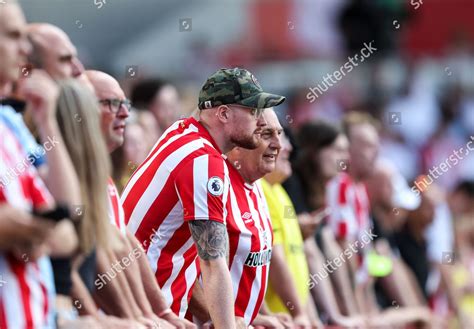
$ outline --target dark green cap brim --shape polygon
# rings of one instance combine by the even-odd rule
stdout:
[[[258,94],[236,102],[238,104],[249,107],[262,109],[277,106],[284,102],[286,98],[284,96],[262,92]]]

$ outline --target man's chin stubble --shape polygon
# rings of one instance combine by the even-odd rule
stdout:
[[[238,147],[243,147],[241,148],[252,150],[257,148],[259,144],[259,141],[256,141],[252,139],[240,140],[238,140],[232,139],[232,143]]]

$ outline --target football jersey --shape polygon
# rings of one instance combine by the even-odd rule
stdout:
[[[193,285],[200,272],[196,248],[187,222],[191,220],[212,220],[224,224],[227,213],[226,206],[229,187],[228,170],[221,152],[206,129],[195,118],[188,118],[176,122],[165,131],[143,163],[138,167],[125,188],[121,199],[125,214],[127,229],[136,236],[146,251],[151,267],[166,299],[172,310],[181,317],[185,316]]]
[[[126,233],[125,217],[119,194],[114,182],[111,177],[108,180],[108,216],[111,224],[115,226],[119,229],[122,234]]]
[[[235,315],[243,317],[247,325],[251,324],[258,313],[263,302],[267,287],[269,266],[271,258],[273,238],[272,227],[265,198],[259,182],[252,184],[246,183],[238,171],[232,165],[228,164],[231,185],[229,195],[227,225],[227,229],[229,237],[229,263],[235,301]]]
[[[51,264],[48,257],[42,257],[36,261],[29,261],[27,254],[20,260],[13,257],[8,253],[0,251],[0,328],[44,328],[53,326],[54,288],[54,283],[52,275]],[[0,119],[0,203],[7,203],[30,213],[34,209],[39,209],[51,206],[54,201],[41,180],[36,170],[29,162],[26,154],[19,141],[11,130]]]
[[[341,173],[327,183],[327,204],[330,210],[328,218],[328,223],[336,238],[347,240],[350,244],[354,245],[355,241],[363,241],[362,237],[370,233],[372,225],[369,215],[370,207],[369,201],[365,184],[354,182],[348,174]],[[356,283],[366,283],[369,278],[367,266],[367,259],[366,255],[373,246],[364,244],[364,248],[358,248],[357,257],[357,269],[355,275]]]
[[[358,240],[364,233],[370,229],[371,225],[369,217],[370,206],[365,185],[362,183],[355,183],[347,173],[341,173],[327,183],[327,205],[330,209],[330,213],[328,219],[328,223],[337,238],[346,239],[351,242]]]

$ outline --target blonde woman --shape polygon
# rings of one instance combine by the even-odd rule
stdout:
[[[96,274],[96,263],[95,250],[103,250],[120,249],[122,244],[115,235],[111,234],[111,228],[108,218],[108,181],[111,171],[111,166],[106,146],[101,132],[99,110],[95,96],[87,87],[86,81],[81,82],[69,80],[59,82],[60,90],[58,101],[57,119],[68,151],[79,179],[82,200],[83,204],[76,207],[76,215],[80,215],[80,220],[77,225],[77,230],[79,238],[79,250],[73,261],[72,277],[73,285],[71,292],[72,300],[66,305],[59,305],[59,319],[64,315],[58,324],[67,328],[76,326],[81,327],[85,325],[84,321],[92,321],[96,327],[100,327],[99,323],[106,326],[111,325],[118,328],[134,325],[139,328],[140,324],[130,321],[108,316],[99,316],[97,308],[91,297],[94,291],[94,281]],[[82,314],[92,315],[92,317],[83,317],[73,320],[75,311],[72,305]]]

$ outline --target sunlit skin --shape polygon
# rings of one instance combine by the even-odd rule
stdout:
[[[278,184],[284,182],[292,173],[292,169],[291,164],[289,160],[289,157],[293,148],[290,142],[286,136],[282,132],[281,139],[281,149],[280,153],[277,158],[275,165],[275,170],[265,176],[265,180],[272,184]]]
[[[419,207],[413,211],[409,212],[407,221],[413,228],[417,229],[417,232],[423,232],[426,228],[429,225],[433,222],[435,213],[436,203],[435,196],[430,190],[421,194],[421,203]]]
[[[122,145],[124,141],[124,136],[126,121],[129,115],[129,111],[125,106],[121,106],[116,114],[111,112],[109,105],[100,103],[99,105],[101,113],[101,127],[109,152],[111,152]],[[94,88],[94,90],[98,100],[109,99],[116,99],[125,100],[126,98],[124,93],[117,81],[111,76],[105,73],[97,71],[86,71],[85,73]]]
[[[230,105],[231,109],[230,114],[234,123],[233,128],[230,132],[230,141],[237,146],[249,149],[253,149],[257,147],[260,141],[260,135],[262,131],[262,128],[265,123],[265,116],[261,115],[256,118],[255,110],[250,109],[246,107],[238,105]]]
[[[35,42],[39,46],[37,50],[41,59],[41,68],[45,70],[55,80],[70,78],[75,78],[81,75],[84,71],[84,67],[78,58],[76,48],[72,43],[67,35],[60,29],[52,25],[43,23],[38,23],[34,24],[29,24],[27,29],[29,35]]]
[[[329,180],[338,174],[337,162],[341,160],[347,160],[349,157],[348,147],[349,149],[349,143],[346,136],[344,134],[340,134],[332,144],[320,150],[320,152],[314,155],[316,157],[315,162],[318,163],[321,169],[321,173],[325,180]]]
[[[11,3],[1,4],[0,17],[0,96],[6,96],[10,90],[11,82],[15,81],[20,77],[21,67],[27,62],[27,56],[31,51],[31,47],[26,37],[26,21],[21,9],[17,4]]]
[[[255,149],[258,145],[262,128],[265,124],[264,115],[257,115],[262,111],[233,104],[228,105],[223,105],[209,109],[200,110],[198,119],[202,125],[206,128],[223,153],[227,153],[235,147],[240,147],[250,149]]]
[[[263,114],[263,118],[266,123],[262,128],[260,141],[258,147],[252,150],[236,147],[228,155],[228,159],[239,171],[246,182],[251,183],[271,172],[275,169],[277,158],[279,157],[281,146],[281,137],[283,130],[273,109],[266,109]]]
[[[377,157],[379,148],[379,138],[377,130],[370,124],[357,124],[350,127],[349,134],[350,147],[349,145],[350,164],[349,168],[352,176],[357,180],[362,180],[368,178],[374,170],[375,161]]]

